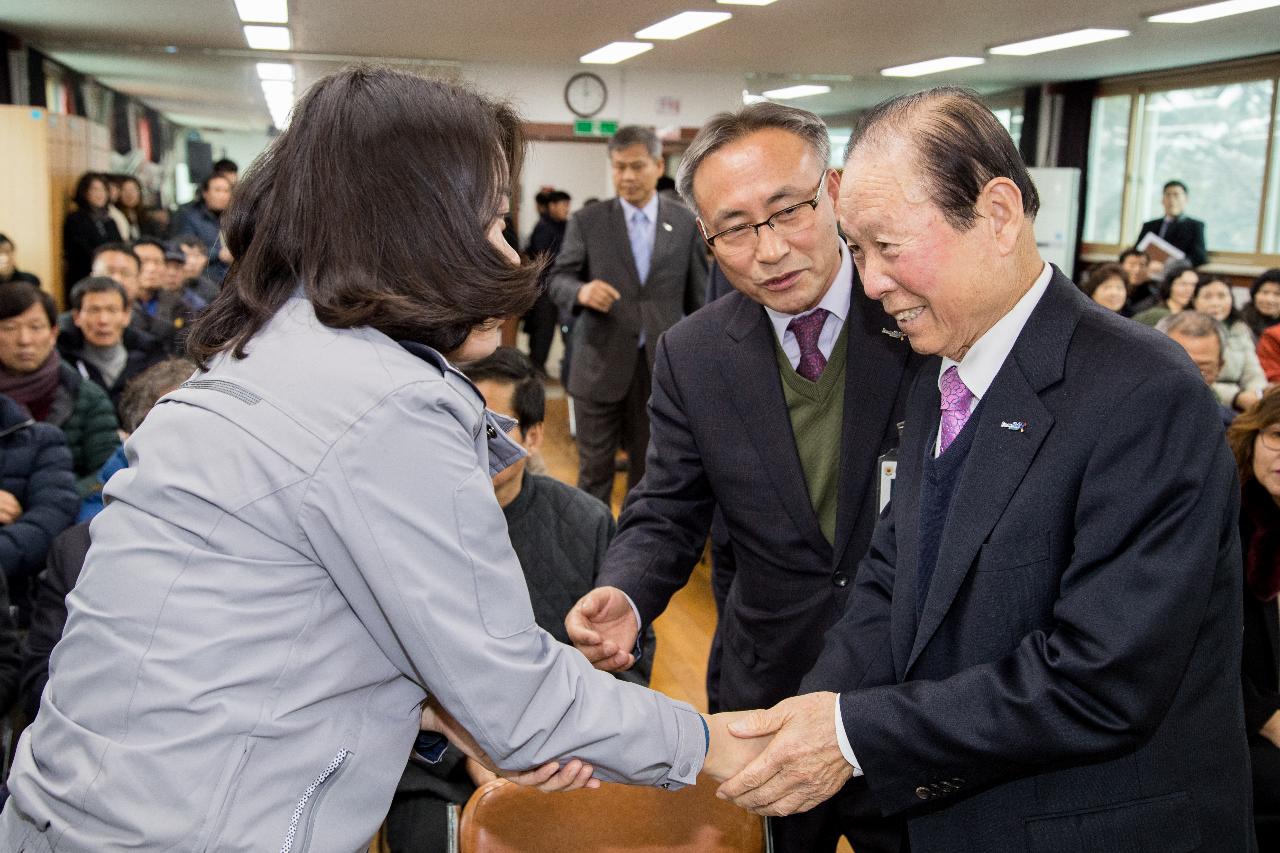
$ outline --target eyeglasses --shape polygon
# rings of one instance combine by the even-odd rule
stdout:
[[[828,172],[824,171],[811,200],[804,201],[779,210],[762,222],[738,225],[709,236],[702,221],[698,219],[698,225],[708,245],[727,255],[737,255],[753,249],[758,242],[760,228],[767,226],[777,234],[784,237],[801,232],[813,226],[816,221],[816,209],[820,201]]]
[[[1258,437],[1265,448],[1274,451],[1280,451],[1280,425],[1274,425],[1259,432]]]

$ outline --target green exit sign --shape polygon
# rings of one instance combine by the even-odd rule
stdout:
[[[611,136],[617,132],[618,126],[617,121],[577,120],[574,124],[574,134],[578,136]]]

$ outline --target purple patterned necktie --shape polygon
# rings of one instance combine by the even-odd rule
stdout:
[[[829,312],[825,309],[818,308],[808,314],[793,318],[786,327],[795,337],[799,345],[800,359],[795,372],[810,382],[817,382],[820,377],[827,362],[818,345],[820,335]]]
[[[943,373],[940,383],[941,401],[940,446],[939,454],[944,453],[963,428],[970,416],[970,410],[974,395],[959,377],[957,366],[952,366]]]

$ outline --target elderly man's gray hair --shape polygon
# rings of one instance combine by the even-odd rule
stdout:
[[[697,170],[706,158],[724,146],[752,133],[768,129],[780,129],[794,134],[808,143],[825,169],[830,157],[830,142],[827,125],[816,114],[794,107],[772,103],[758,103],[746,106],[737,111],[717,114],[704,124],[686,152],[677,173],[677,188],[685,203],[698,212],[693,190],[694,178]]]
[[[662,158],[662,144],[656,133],[652,129],[637,125],[629,125],[618,129],[608,142],[607,149],[610,154],[635,145],[642,145],[653,158],[658,159]]]
[[[1195,339],[1216,336],[1219,342],[1220,362],[1225,358],[1226,344],[1226,334],[1222,324],[1207,314],[1192,310],[1185,310],[1160,319],[1155,328],[1167,336],[1178,336]]]

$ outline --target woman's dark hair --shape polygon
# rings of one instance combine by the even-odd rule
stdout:
[[[36,304],[40,304],[48,318],[50,325],[57,325],[57,308],[51,296],[40,288],[26,281],[12,281],[0,285],[0,322],[20,315]]]
[[[1272,268],[1266,270],[1255,279],[1250,288],[1251,297],[1255,298],[1262,286],[1268,283],[1280,284],[1280,268]],[[3,235],[0,235],[0,242],[3,242]]]
[[[1081,288],[1085,294],[1091,298],[1101,284],[1111,278],[1118,277],[1127,291],[1127,278],[1122,267],[1117,263],[1103,263],[1091,270]]]
[[[1255,439],[1259,433],[1280,421],[1280,387],[1271,387],[1254,406],[1237,416],[1227,430],[1227,439],[1237,462],[1240,484],[1244,486],[1254,479],[1253,468]]]
[[[1160,282],[1158,289],[1161,302],[1163,303],[1170,299],[1173,284],[1182,274],[1188,271],[1193,271],[1193,267],[1187,261],[1179,260],[1168,263],[1166,267]]]
[[[1231,309],[1226,319],[1222,322],[1229,328],[1235,323],[1241,320],[1240,312],[1235,305],[1231,284],[1222,276],[1208,273],[1198,273],[1194,292],[1188,306],[1194,308],[1194,301],[1202,289],[1213,283],[1219,283],[1226,286],[1231,302]]]
[[[105,189],[107,182],[105,176],[95,172],[85,172],[77,182],[73,197],[78,209],[87,212],[93,208],[88,199],[88,191],[93,182],[101,182]]]
[[[486,236],[518,174],[524,143],[520,119],[508,105],[489,100],[462,86],[376,66],[342,70],[316,83],[296,105],[290,124],[242,179],[222,220],[228,248],[235,258],[218,297],[193,328],[186,349],[201,367],[221,351],[243,359],[247,343],[297,289],[302,288],[322,324],[336,328],[370,326],[397,340],[414,340],[446,353],[460,346],[472,329],[493,319],[522,315],[536,299],[541,264],[515,266]]]

